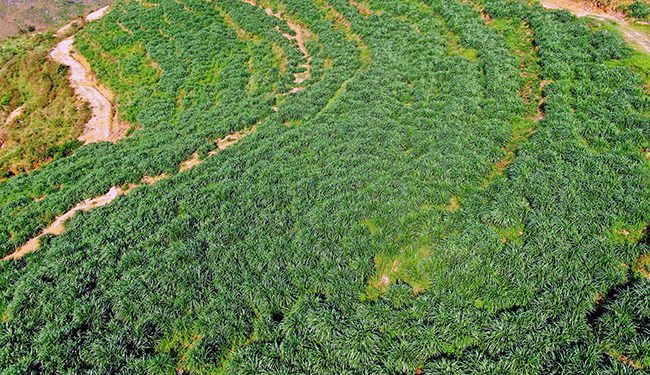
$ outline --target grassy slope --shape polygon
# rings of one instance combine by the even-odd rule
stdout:
[[[347,1],[284,1],[284,13],[308,27],[315,36],[308,44],[314,68],[304,91],[282,97],[305,62],[298,48],[273,28],[288,32],[286,24],[252,6],[236,1],[186,1],[143,5],[125,0],[105,19],[80,34],[81,47],[124,101],[143,129],[116,145],[92,145],[33,174],[10,179],[0,190],[3,207],[0,225],[9,252],[74,203],[118,185],[162,172],[175,174],[179,163],[198,150],[204,157],[214,139],[257,122],[258,130],[227,151],[209,158],[200,166],[151,187],[143,187],[105,207],[74,217],[63,236],[44,238],[42,250],[16,262],[2,262],[1,284],[6,287],[0,306],[7,330],[0,334],[0,360],[10,371],[136,373],[388,373],[551,373],[634,372],[630,362],[645,364],[647,334],[635,322],[646,318],[645,282],[629,266],[648,248],[641,234],[648,221],[648,164],[639,151],[648,145],[647,101],[636,77],[615,61],[627,54],[617,38],[589,29],[569,15],[495,1],[484,2],[494,22],[487,26],[472,6],[448,1],[363,1],[364,13]],[[155,76],[155,60],[162,74],[140,86],[119,86],[121,81]],[[542,81],[546,81],[541,122],[537,110]],[[629,341],[616,338],[623,328]],[[379,283],[385,273],[391,284]]]
[[[68,85],[66,68],[50,60],[47,56],[52,48],[60,38],[53,38],[50,32],[45,34],[31,34],[8,39],[0,43],[1,50],[0,55],[0,94],[2,98],[0,105],[0,119],[3,146],[0,152],[0,173],[5,177],[31,170],[46,162],[69,154],[81,144],[76,139],[81,133],[83,126],[90,118],[90,112],[86,105],[78,103],[72,90]],[[7,123],[9,114],[20,107],[24,108],[23,114]]]

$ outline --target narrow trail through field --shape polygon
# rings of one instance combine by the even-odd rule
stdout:
[[[106,6],[104,7],[99,9],[93,12],[92,12],[85,17],[85,20],[89,22],[98,20],[102,18],[103,16],[107,14],[110,6]]]
[[[650,54],[650,36],[637,30],[627,21],[622,13],[616,12],[608,12],[590,3],[581,2],[569,0],[539,0],[541,5],[548,9],[566,9],[578,17],[590,16],[605,21],[613,21],[618,25],[614,26],[623,34],[625,40],[634,48],[641,52]]]
[[[80,99],[89,103],[92,110],[92,118],[85,126],[79,140],[87,144],[102,141],[110,141],[114,142],[124,137],[130,125],[119,121],[113,101],[114,97],[110,90],[98,83],[91,69],[89,62],[73,47],[74,37],[68,37],[55,46],[49,55],[53,60],[70,68],[69,82],[75,93]],[[106,7],[87,15],[86,20],[91,21],[97,20],[107,12],[108,8]]]
[[[142,178],[139,184],[131,184],[121,187],[111,187],[106,194],[93,198],[87,199],[75,206],[64,214],[57,216],[55,220],[37,236],[30,240],[17,250],[11,254],[5,256],[2,260],[18,259],[30,252],[37,250],[40,245],[40,237],[46,234],[59,235],[65,231],[64,223],[79,211],[87,211],[91,209],[104,206],[112,202],[120,195],[127,195],[134,189],[145,184],[152,185],[159,181],[169,178],[170,176],[166,174],[162,174],[154,177],[146,176]],[[234,133],[216,141],[216,149],[208,153],[208,157],[213,155],[225,149],[234,144],[247,135],[255,131],[256,127]],[[206,159],[200,159],[199,155],[195,153],[192,158],[181,163],[179,167],[179,173],[186,171],[202,163]]]
[[[283,36],[290,40],[295,40],[307,63],[300,66],[306,70],[301,73],[294,73],[294,83],[299,84],[312,78],[311,71],[311,63],[312,57],[306,47],[305,43],[310,33],[301,25],[297,24],[282,16],[281,11],[275,12],[269,7],[265,7],[257,4],[254,0],[242,0],[242,1],[251,5],[256,6],[264,10],[267,14],[287,23],[288,27],[297,35],[294,36],[287,33],[282,33],[279,27],[275,28]],[[290,92],[296,92],[306,89],[303,87],[294,87]]]

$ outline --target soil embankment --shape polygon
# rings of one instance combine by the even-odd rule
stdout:
[[[627,21],[622,13],[618,12],[612,12],[601,9],[591,3],[567,0],[540,0],[541,5],[548,9],[566,9],[578,17],[590,16],[605,21],[614,21],[618,30],[622,33],[625,40],[634,48],[641,52],[650,54],[650,36],[637,30]]]

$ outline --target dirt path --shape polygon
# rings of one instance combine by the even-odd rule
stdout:
[[[86,21],[90,22],[98,20],[108,13],[109,9],[110,6],[106,6],[104,7],[99,9],[87,15],[85,18]]]
[[[623,14],[619,12],[609,12],[597,7],[591,3],[569,0],[539,0],[541,5],[548,9],[564,9],[568,10],[575,15],[581,17],[590,16],[605,21],[613,21],[617,23],[616,27],[623,35],[625,40],[634,48],[641,52],[650,54],[650,36],[640,32],[633,27],[625,18]]]
[[[142,178],[139,184],[130,184],[125,187],[111,187],[107,193],[101,196],[88,199],[80,203],[62,215],[56,217],[55,221],[41,232],[38,236],[34,237],[13,253],[6,256],[1,260],[18,259],[28,253],[37,250],[40,244],[40,237],[46,234],[59,235],[65,231],[64,223],[79,211],[87,211],[91,209],[107,205],[121,195],[127,195],[134,189],[145,184],[152,185],[157,182],[171,177],[165,174],[160,175],[153,177],[146,176]],[[255,131],[256,127],[234,133],[216,141],[217,148],[209,153],[208,157],[234,144],[247,135]],[[184,172],[203,162],[205,159],[201,160],[198,154],[194,153],[190,159],[180,164],[179,168],[179,172]]]
[[[60,42],[51,52],[49,56],[55,61],[70,68],[69,82],[75,93],[80,99],[89,103],[92,109],[93,118],[85,125],[84,130],[79,139],[86,144],[102,141],[115,141],[124,137],[129,125],[120,122],[113,108],[113,101],[114,97],[110,91],[99,84],[90,69],[90,64],[72,46],[74,40],[72,36]]]
[[[49,55],[53,60],[70,68],[69,82],[75,93],[80,99],[89,103],[93,114],[92,118],[85,126],[79,140],[87,144],[102,141],[115,141],[124,137],[130,125],[124,122],[120,122],[113,102],[114,97],[110,90],[98,83],[91,69],[90,63],[78,52],[73,48],[74,37],[68,37],[55,46]],[[109,7],[104,7],[86,16],[86,21],[95,21],[107,13]]]
[[[84,19],[86,22],[90,22],[98,20],[108,13],[110,6],[106,6],[99,9],[87,15]],[[72,29],[74,25],[80,26],[81,24],[80,20],[75,20],[58,29],[54,35],[56,37],[63,36]]]
[[[105,205],[113,201],[117,196],[127,194],[136,185],[133,185],[126,189],[112,187],[109,192],[101,196],[83,201],[64,214],[56,218],[56,220],[39,235],[29,241],[15,252],[3,258],[2,260],[17,259],[30,252],[37,250],[39,247],[41,236],[46,234],[59,235],[65,230],[63,223],[70,218],[75,215],[77,211],[87,211],[93,208]]]
[[[5,122],[5,125],[10,125],[18,118],[24,113],[25,107],[21,106],[12,111],[7,118]]]

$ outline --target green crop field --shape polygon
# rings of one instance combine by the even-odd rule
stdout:
[[[100,142],[78,147],[70,155],[0,182],[0,256],[11,254],[78,203],[151,176],[170,176],[151,185],[143,184],[105,206],[78,213],[66,222],[63,234],[42,236],[39,249],[16,260],[0,261],[0,366],[3,374],[635,374],[650,369],[650,241],[650,107],[647,60],[603,24],[521,1],[493,0],[258,0],[118,0],[103,19],[87,24],[75,37],[75,47],[89,60],[99,80],[114,91],[120,115],[134,127],[118,143]],[[247,132],[237,143],[215,153],[217,141],[237,132]],[[204,162],[181,172],[179,166],[195,154]]]

